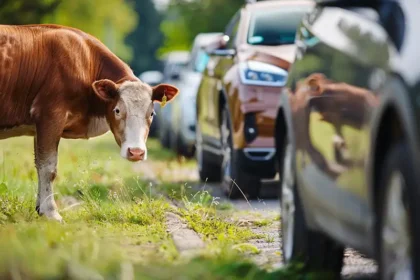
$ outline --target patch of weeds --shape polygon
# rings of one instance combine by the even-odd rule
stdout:
[[[265,219],[261,219],[263,220],[258,220],[252,221],[253,224],[258,227],[262,227],[271,225],[273,222],[273,220]]]
[[[275,237],[271,235],[269,235],[267,234],[264,239],[265,239],[267,243],[273,243],[275,241]]]
[[[217,197],[213,197],[206,191],[200,191],[195,194],[191,200],[186,197],[183,198],[183,202],[186,208],[180,210],[183,217],[191,228],[210,241],[215,241],[225,243],[236,244],[247,241],[251,239],[260,237],[260,235],[254,233],[249,229],[241,227],[236,223],[225,219],[217,213],[217,206],[219,202]]]
[[[245,253],[250,252],[248,253],[255,254],[259,254],[260,252],[260,251],[254,244],[248,243],[239,243],[241,244],[237,244],[233,246],[232,245],[232,249],[234,249],[238,251],[238,252]]]
[[[230,279],[234,280],[239,279],[249,280],[253,279],[270,280],[328,280],[332,278],[325,274],[317,274],[305,272],[302,265],[291,265],[284,268],[269,272],[246,260],[239,254],[229,253],[222,258],[219,256],[200,256],[193,259],[187,263],[175,266],[162,266],[140,267],[134,267],[136,277],[139,279],[157,279],[161,280],[166,279],[170,280],[193,279],[210,280],[219,279]]]
[[[13,223],[24,221],[30,221],[37,217],[35,210],[35,200],[24,196],[19,196],[8,193],[3,193],[0,197],[0,224]]]

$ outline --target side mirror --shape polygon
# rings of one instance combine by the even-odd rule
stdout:
[[[235,56],[236,54],[236,50],[234,49],[215,49],[217,50],[212,50],[208,52],[209,55],[220,56],[226,57],[231,56]]]
[[[226,48],[230,39],[229,36],[225,35],[220,35],[214,42],[210,44],[206,47],[206,51],[208,55],[223,56],[233,56],[237,53],[235,49],[228,49]]]

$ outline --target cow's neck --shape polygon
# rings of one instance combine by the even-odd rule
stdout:
[[[98,51],[99,55],[99,60],[96,78],[95,81],[103,79],[108,79],[118,84],[120,84],[126,81],[134,81],[139,80],[134,75],[132,70],[127,65],[111,52],[107,50],[102,49]],[[102,135],[109,131],[110,128],[106,119],[106,115],[110,105],[104,102],[98,98],[92,88],[89,102],[90,104],[89,109],[90,115],[87,130],[87,136],[88,138]]]
[[[106,133],[110,130],[108,123],[105,117],[91,117],[88,124],[87,131],[87,138],[97,137]]]

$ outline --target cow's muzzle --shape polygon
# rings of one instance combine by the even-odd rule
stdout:
[[[145,150],[138,148],[128,148],[127,153],[127,159],[134,162],[143,160],[145,156]]]

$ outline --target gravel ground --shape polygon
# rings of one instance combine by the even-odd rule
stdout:
[[[281,245],[281,240],[279,232],[280,226],[279,219],[274,219],[280,215],[280,202],[272,197],[276,197],[277,189],[275,184],[266,184],[262,191],[262,195],[263,199],[256,201],[243,201],[245,200],[230,201],[223,194],[220,187],[216,184],[211,184],[207,183],[205,189],[210,191],[213,196],[220,197],[220,201],[227,201],[231,202],[238,211],[233,218],[239,220],[246,226],[250,227],[254,232],[264,234],[267,238],[253,240],[249,241],[259,249],[260,253],[253,256],[255,262],[264,267],[271,268],[281,267],[283,265],[280,251]],[[364,257],[359,253],[352,249],[346,249],[345,253],[344,266],[342,272],[342,279],[366,280],[371,279],[376,279],[377,275],[377,264],[372,260]],[[198,180],[196,171],[189,168],[185,168],[181,170],[175,170],[169,167],[168,172],[171,172],[171,179],[174,175],[182,181],[187,177],[190,182]],[[152,167],[146,170],[144,165],[137,169],[144,175],[148,174],[149,179],[156,180]],[[266,226],[257,226],[254,222],[260,220],[275,220]],[[197,190],[202,190],[203,184],[198,184],[191,187]]]
[[[268,197],[257,201],[252,201],[248,202],[243,200],[231,201],[238,212],[237,218],[244,223],[248,222],[253,231],[264,234],[269,236],[268,241],[265,239],[251,240],[250,242],[260,249],[260,254],[256,255],[254,258],[257,263],[263,266],[276,268],[283,265],[280,252],[281,244],[281,240],[279,232],[280,224],[278,220],[268,226],[262,227],[255,226],[253,222],[256,219],[273,219],[280,214],[280,202],[276,199],[268,198],[275,196],[276,192],[275,185],[267,185],[261,197]],[[376,279],[377,275],[377,266],[375,261],[364,257],[355,250],[348,248],[345,252],[344,266],[342,272],[342,279],[367,280]],[[215,185],[206,185],[215,196],[219,196],[224,200],[228,200],[222,193],[219,186]]]

